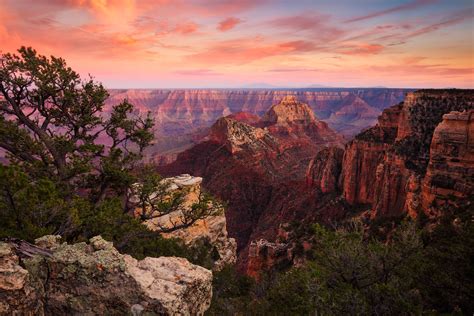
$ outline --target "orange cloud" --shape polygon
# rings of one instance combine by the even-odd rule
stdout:
[[[238,24],[242,22],[242,20],[234,17],[230,17],[228,18],[223,20],[218,24],[217,29],[221,31],[226,31],[232,29]]]

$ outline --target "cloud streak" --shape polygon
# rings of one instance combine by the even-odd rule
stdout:
[[[416,0],[408,3],[397,6],[384,10],[372,12],[372,13],[354,18],[345,21],[346,23],[350,23],[357,22],[378,17],[389,14],[401,11],[411,10],[416,9],[423,6],[435,3],[438,0]]]

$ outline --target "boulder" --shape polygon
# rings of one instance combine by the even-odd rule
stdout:
[[[210,305],[212,294],[212,272],[204,268],[189,263],[186,259],[170,257],[148,258],[139,261],[128,255],[122,255],[108,242],[97,235],[86,243],[52,245],[52,256],[34,255],[21,261],[23,266],[14,252],[15,247],[9,243],[0,243],[0,305],[0,312],[8,314],[15,312],[28,315],[64,315],[68,314],[79,315],[127,314],[140,315],[202,315]],[[39,245],[46,240],[57,240],[53,235],[38,240]]]

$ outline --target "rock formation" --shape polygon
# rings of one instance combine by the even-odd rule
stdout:
[[[320,120],[328,122],[330,128],[350,138],[364,128],[372,125],[382,110],[401,101],[408,90],[398,89],[346,89],[333,88],[325,89],[292,90],[288,91],[276,90],[131,90],[111,90],[106,109],[126,98],[137,107],[137,111],[145,114],[150,110],[155,120],[156,126],[156,143],[146,151],[146,158],[156,163],[165,164],[175,160],[178,153],[190,148],[205,137],[208,129],[218,118],[234,114],[231,118],[253,126],[255,119],[250,116],[262,116],[273,105],[278,104],[288,95],[294,96],[301,102],[307,104]],[[243,115],[238,112],[248,113]]]
[[[264,239],[257,239],[259,240],[254,240],[249,244],[248,257],[248,263],[246,267],[246,274],[253,277],[259,279],[261,271],[269,270],[276,264],[286,259],[289,263],[291,260],[291,253],[288,244],[284,243],[274,242],[270,242]]]
[[[312,157],[329,145],[340,144],[340,137],[325,124],[316,118],[308,106],[291,97],[276,105],[258,122],[252,122],[252,125],[227,117],[219,119],[211,128],[210,136],[207,140],[178,155],[177,161],[167,166],[158,168],[160,172],[166,175],[189,173],[203,177],[203,187],[227,203],[226,216],[229,235],[236,238],[239,252],[238,264],[245,271],[250,242],[261,238],[274,242],[279,223],[318,217],[322,219],[337,218],[344,213],[342,204],[336,203],[330,207],[322,209],[315,207],[319,200],[317,192],[306,184],[307,167]],[[329,187],[331,179],[325,176],[324,181]]]
[[[307,108],[292,97],[274,105],[261,121],[248,124],[227,117],[211,128],[210,139],[180,154],[177,161],[161,170],[166,173],[190,172],[204,177],[204,186],[229,204],[227,215],[229,233],[238,242],[238,266],[251,275],[261,267],[267,268],[282,261],[296,259],[276,252],[270,256],[262,257],[266,250],[259,250],[257,240],[265,240],[270,244],[277,243],[278,228],[281,223],[316,221],[330,223],[352,216],[362,210],[370,218],[388,218],[409,215],[414,217],[423,212],[430,216],[436,212],[435,204],[445,205],[451,196],[461,198],[472,195],[472,174],[471,113],[474,102],[473,90],[422,90],[408,94],[406,101],[384,110],[375,126],[361,132],[341,150],[330,146],[335,142],[318,143],[322,138],[308,132],[308,126],[318,124],[318,120]],[[349,116],[351,103],[364,108],[361,95],[357,98],[350,96],[341,110]],[[443,116],[453,111],[462,111]]]
[[[344,138],[328,127],[327,123],[318,120],[310,107],[306,104],[298,101],[295,96],[286,96],[279,104],[272,106],[262,118],[262,125],[269,130],[271,134],[279,138],[282,143],[290,143],[289,146],[293,146],[297,139],[301,141],[307,140],[308,146],[342,146],[344,142]]]
[[[212,127],[209,137],[210,141],[224,145],[230,153],[235,154],[235,153],[244,149],[250,150],[256,152],[256,151],[263,150],[267,147],[273,147],[277,151],[277,142],[268,132],[260,128],[257,128],[252,126],[227,117],[218,119]]]
[[[31,276],[25,268],[19,265],[19,258],[9,244],[0,242],[0,315],[44,315],[44,309],[43,300],[44,294],[42,288],[42,284],[38,283],[35,278]]]
[[[436,128],[434,132],[430,148],[430,159],[426,174],[423,180],[421,190],[421,201],[423,210],[429,215],[436,215],[436,208],[450,202],[452,198],[459,199],[474,194],[474,110],[460,112],[451,112],[443,116],[443,120]]]
[[[237,247],[235,239],[228,237],[226,216],[222,213],[222,215],[212,216],[196,221],[192,226],[167,233],[161,234],[166,238],[179,238],[187,245],[191,247],[197,247],[205,244],[211,246],[212,250],[216,254],[212,269],[218,271],[228,264],[234,264],[236,260],[236,251]],[[178,190],[184,194],[183,199],[183,207],[188,208],[198,201],[198,198],[201,191],[201,186],[202,178],[190,176],[189,174],[181,174],[183,175],[162,179],[169,184],[169,190],[174,191]],[[156,230],[160,227],[167,227],[172,225],[172,222],[177,222],[178,218],[183,214],[179,211],[176,211],[165,216],[154,218],[143,222],[150,230]]]
[[[340,183],[344,198],[351,204],[369,204],[372,210],[371,217],[386,217],[399,216],[407,213],[413,216],[426,211],[435,200],[446,200],[451,195],[461,198],[472,194],[472,176],[473,169],[472,160],[472,146],[469,135],[471,131],[471,114],[474,103],[474,94],[472,90],[423,90],[407,94],[406,101],[384,111],[377,125],[359,134],[346,146]],[[461,113],[454,112],[448,115],[452,111],[465,111]]]
[[[330,147],[322,150],[310,161],[306,175],[306,181],[309,186],[313,186],[319,188],[323,193],[336,192],[338,189],[338,181],[342,166],[342,161],[344,150],[337,147]]]
[[[55,238],[49,237],[38,240],[38,244],[50,246],[50,255],[36,254],[20,260],[16,253],[25,255],[14,242],[0,242],[0,314],[49,315],[82,314],[95,315],[113,314],[152,315],[202,315],[209,307],[212,294],[212,273],[208,270],[190,263],[186,259],[170,257],[148,258],[138,261],[130,256],[121,254],[108,242],[98,236],[91,239],[89,244],[83,242],[71,245],[55,243]],[[39,249],[43,254],[48,252]]]

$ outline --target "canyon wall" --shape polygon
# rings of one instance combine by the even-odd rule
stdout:
[[[281,225],[304,224],[317,222],[331,225],[364,213],[369,220],[425,215],[431,217],[437,214],[442,206],[473,195],[473,154],[472,127],[474,96],[473,90],[421,90],[408,94],[407,100],[384,110],[379,117],[376,125],[361,132],[342,149],[337,136],[326,124],[308,112],[307,105],[290,96],[273,106],[261,119],[245,113],[238,113],[218,120],[211,129],[210,136],[207,140],[178,155],[177,161],[160,169],[165,174],[187,173],[204,177],[204,188],[228,203],[226,213],[229,235],[238,241],[238,267],[249,275],[257,275],[261,269],[271,269],[274,265],[293,264],[302,258],[291,250],[301,248],[299,237],[282,240],[280,232]]]
[[[350,205],[365,204],[370,205],[372,217],[393,217],[405,214],[415,217],[421,212],[428,214],[433,212],[433,204],[443,204],[452,197],[465,198],[473,193],[473,172],[472,115],[474,103],[474,94],[472,90],[422,90],[408,94],[405,101],[384,111],[375,126],[362,132],[346,145],[342,164],[339,185],[343,197]],[[313,173],[322,166],[315,165],[308,173]]]

